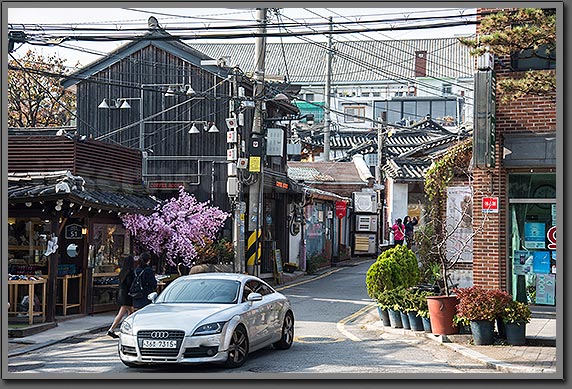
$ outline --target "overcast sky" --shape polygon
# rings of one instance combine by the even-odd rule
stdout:
[[[154,15],[158,20],[160,25],[169,32],[169,28],[194,27],[204,28],[203,33],[207,33],[209,27],[250,23],[255,24],[256,12],[253,8],[115,8],[33,8],[21,2],[22,8],[8,8],[8,22],[10,30],[18,29],[18,24],[46,26],[57,24],[67,27],[83,27],[112,28],[118,30],[129,28],[146,28],[149,17]],[[419,21],[403,20],[385,24],[384,27],[398,28],[416,23],[420,25],[435,22],[424,18],[447,15],[467,15],[475,13],[475,9],[457,8],[448,8],[436,6],[431,8],[399,8],[282,8],[280,21],[284,23],[324,23],[327,17],[332,16],[334,22],[351,22],[369,20],[379,20],[413,18],[423,18]],[[82,66],[96,60],[102,55],[127,42],[90,42],[70,40],[59,46],[17,45],[13,55],[17,57],[22,55],[30,48],[34,48],[44,55],[50,55],[54,53],[67,60],[65,65],[72,66],[79,60]],[[407,39],[448,37],[471,34],[476,30],[474,25],[444,28],[373,32],[365,34],[335,35],[337,40],[376,39]],[[240,40],[226,40],[230,42],[254,42],[254,38],[245,38]],[[314,35],[306,38],[315,41],[323,40],[324,36]],[[283,41],[296,41],[300,38],[283,37]],[[372,25],[357,25],[351,25],[355,28],[372,27]],[[268,42],[280,42],[280,38],[269,38]],[[99,54],[81,52],[82,48]],[[278,22],[277,16],[273,15],[271,22]],[[66,50],[63,45],[75,47]],[[465,20],[474,20],[473,16]],[[447,23],[447,19],[438,21]],[[140,5],[150,5],[144,2]]]

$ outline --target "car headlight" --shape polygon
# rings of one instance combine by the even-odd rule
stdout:
[[[132,335],[132,327],[131,320],[125,319],[122,323],[120,328],[120,332],[127,335]]]
[[[215,323],[210,323],[199,326],[194,332],[193,335],[209,335],[214,334],[221,333],[224,326],[225,322],[213,322]]]

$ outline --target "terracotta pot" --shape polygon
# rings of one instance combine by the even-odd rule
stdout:
[[[458,333],[458,327],[453,326],[453,318],[456,313],[456,307],[459,301],[456,296],[428,296],[427,298],[432,334],[443,335],[454,334]]]

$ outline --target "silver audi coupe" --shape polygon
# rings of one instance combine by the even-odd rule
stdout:
[[[153,302],[125,318],[121,326],[118,348],[120,360],[127,366],[132,367],[141,365],[219,363],[231,368],[243,365],[249,353],[271,345],[280,350],[291,348],[294,336],[294,315],[288,298],[276,291],[264,281],[251,275],[228,273],[201,273],[180,277],[170,283],[160,294],[152,293],[147,297]]]

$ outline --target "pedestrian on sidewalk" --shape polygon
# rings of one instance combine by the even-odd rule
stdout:
[[[133,302],[132,297],[128,294],[135,277],[134,271],[135,269],[135,262],[133,256],[129,255],[123,258],[119,275],[119,283],[116,301],[120,308],[111,326],[106,334],[114,338],[120,337],[113,331],[122,321],[126,317],[133,312]]]
[[[133,297],[133,309],[136,311],[152,302],[147,298],[148,294],[156,291],[157,283],[153,269],[151,266],[151,256],[148,252],[144,252],[139,257],[139,266],[135,270],[135,279],[133,283],[134,285],[140,281],[143,290],[141,294]]]
[[[404,241],[405,235],[405,227],[403,223],[401,218],[398,218],[395,223],[392,227],[392,230],[394,234],[394,241],[395,245],[402,245]]]
[[[414,234],[414,226],[418,224],[418,219],[415,217],[411,218],[410,216],[405,216],[403,220],[403,223],[405,227],[405,241],[408,248],[411,248],[413,244]]]

